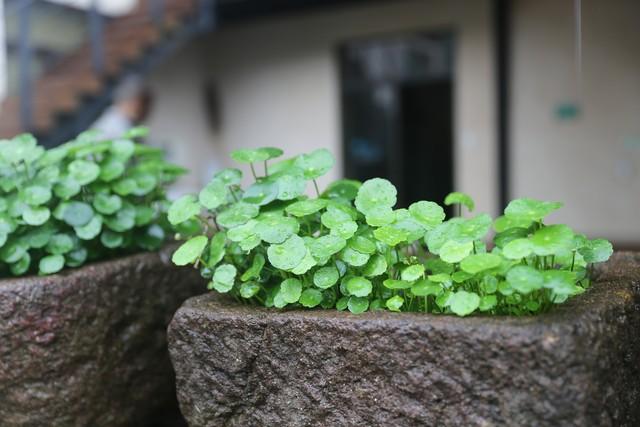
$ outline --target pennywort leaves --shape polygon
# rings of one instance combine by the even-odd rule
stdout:
[[[362,182],[343,179],[334,182],[321,192],[315,181],[332,167],[334,159],[325,149],[268,164],[283,154],[280,149],[268,148],[235,150],[230,156],[248,167],[255,181],[244,189],[240,185],[242,173],[239,169],[226,169],[216,174],[200,193],[182,196],[170,207],[168,218],[180,231],[184,243],[174,254],[174,262],[179,265],[194,264],[210,282],[209,289],[228,294],[245,303],[277,308],[334,308],[356,314],[372,310],[413,311],[459,315],[486,314],[526,315],[543,312],[589,288],[589,265],[604,261],[612,254],[612,246],[605,240],[589,240],[564,225],[546,225],[545,217],[560,207],[559,203],[525,199],[515,199],[495,221],[485,213],[474,214],[475,203],[469,195],[457,192],[448,195],[443,204],[454,207],[455,216],[448,219],[442,206],[432,201],[417,201],[406,208],[397,208],[397,190],[387,179],[375,178]],[[122,195],[116,191],[116,195],[97,197],[89,209],[81,208],[68,218],[64,210],[53,213],[73,224],[83,223],[83,233],[95,232],[99,216],[110,215]],[[29,191],[29,207],[38,208],[49,195],[35,187]],[[18,244],[0,255],[14,260],[18,269],[25,250]],[[11,218],[4,219],[0,208],[0,235],[14,226]],[[66,252],[74,244],[59,239],[55,252]],[[102,237],[110,241],[120,236],[102,233]],[[123,199],[120,213],[128,206]],[[489,238],[492,227],[496,234]],[[75,190],[70,184],[68,194]]]
[[[78,267],[86,262],[141,250],[155,250],[164,242],[169,230],[166,220],[167,200],[165,194],[165,187],[183,173],[182,169],[164,162],[162,151],[133,142],[130,135],[114,140],[101,140],[93,132],[86,132],[66,144],[47,150],[39,146],[31,135],[20,135],[12,139],[0,141],[0,274],[7,276],[33,273],[48,274],[56,273],[66,267]],[[184,207],[178,207],[176,214],[194,218],[200,211],[184,213]],[[141,135],[145,132],[140,128],[132,134]]]

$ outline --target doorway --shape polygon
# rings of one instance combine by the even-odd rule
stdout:
[[[376,176],[387,178],[398,187],[398,207],[405,207],[417,200],[430,200],[442,203],[446,195],[453,190],[453,46],[451,33],[425,34],[420,33],[352,41],[344,44],[340,50],[340,66],[341,70],[344,168],[347,177],[363,181]]]

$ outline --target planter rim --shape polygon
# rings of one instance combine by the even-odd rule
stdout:
[[[347,311],[339,311],[335,309],[287,309],[283,310],[239,303],[227,296],[210,292],[188,299],[178,311],[176,315],[181,311],[207,312],[209,317],[218,318],[241,315],[252,322],[271,321],[279,322],[298,321],[325,321],[373,324],[382,323],[399,327],[407,326],[436,328],[453,327],[461,325],[468,327],[487,327],[506,328],[541,327],[545,329],[552,325],[572,327],[580,318],[602,315],[604,311],[627,305],[634,299],[634,287],[640,286],[640,252],[617,252],[609,262],[613,267],[608,270],[603,268],[599,269],[591,286],[586,292],[556,306],[549,312],[537,315],[520,316],[475,314],[467,317],[461,317],[449,314],[439,314],[404,312],[396,313],[385,310],[353,314]],[[626,273],[624,266],[635,267],[633,271]]]
[[[133,263],[138,263],[144,258],[159,256],[163,263],[170,263],[172,253],[176,246],[176,243],[167,243],[160,248],[154,251],[141,251],[105,259],[97,260],[78,267],[66,268],[57,273],[46,275],[31,274],[31,275],[0,278],[0,291],[9,290],[13,287],[24,285],[40,284],[45,285],[56,281],[65,280],[76,275],[84,276],[90,274],[91,270],[101,270],[103,266],[108,265],[118,267],[124,266]]]

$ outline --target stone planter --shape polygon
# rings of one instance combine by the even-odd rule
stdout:
[[[174,267],[170,260],[169,248],[157,253],[141,254],[106,262],[97,263],[51,276],[0,280],[0,426],[144,426],[160,410],[168,414],[175,405],[174,377],[166,348],[166,327],[175,311],[186,298],[204,292],[205,286],[196,271]]]
[[[543,316],[518,318],[500,317],[456,317],[382,312],[357,315],[332,311],[297,311],[281,312],[238,305],[210,294],[190,299],[178,310],[169,328],[169,349],[177,377],[179,407],[191,426],[374,426],[443,426],[495,425],[580,426],[640,425],[640,254],[621,253],[601,269],[598,280],[589,292]]]

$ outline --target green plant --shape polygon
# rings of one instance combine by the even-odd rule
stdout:
[[[182,173],[182,169],[166,163],[160,150],[133,142],[132,138],[146,134],[144,129],[135,128],[118,140],[100,140],[91,132],[81,134],[76,140],[48,150],[38,145],[33,135],[24,134],[0,143],[0,274],[17,276],[37,271],[41,274],[55,273],[65,267],[77,267],[89,260],[102,259],[127,251],[156,249],[164,242],[168,226],[165,213],[168,207],[164,187]]]
[[[173,260],[178,265],[195,264],[210,282],[210,288],[245,302],[280,308],[291,306],[334,308],[359,313],[369,310],[414,311],[466,315],[476,312],[519,315],[542,312],[589,288],[589,265],[607,260],[612,252],[611,244],[604,240],[589,240],[564,225],[545,225],[544,218],[562,204],[528,199],[513,200],[495,223],[486,213],[467,218],[459,216],[446,220],[443,208],[432,201],[417,201],[407,208],[395,209],[396,189],[388,180],[375,178],[362,183],[351,180],[337,180],[321,194],[315,180],[331,168],[334,160],[327,150],[319,150],[268,166],[268,161],[283,154],[278,148],[264,148],[232,152],[233,159],[249,164],[256,181],[243,191],[240,186],[242,172],[236,169],[227,169],[217,174],[198,196],[187,195],[174,202],[169,211],[169,221],[191,231],[181,237],[189,239],[174,253]],[[464,205],[470,212],[474,209],[473,199],[462,193],[451,193],[445,204]],[[304,195],[309,181],[313,182],[317,197],[310,198]],[[485,242],[492,226],[497,233],[488,248]],[[264,175],[258,177],[254,163],[264,162]]]

